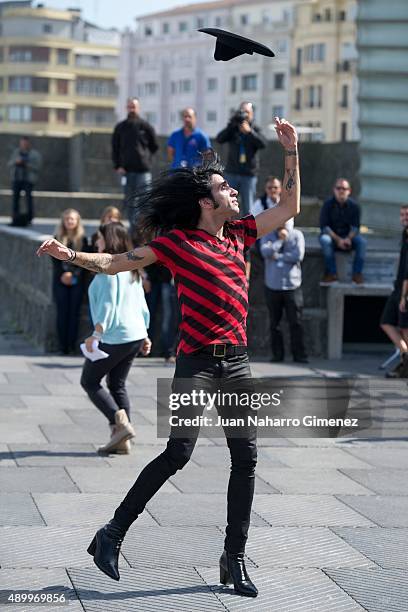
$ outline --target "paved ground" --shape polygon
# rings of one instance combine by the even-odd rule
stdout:
[[[124,543],[120,560],[121,582],[113,582],[98,571],[85,551],[95,530],[111,517],[111,513],[144,464],[162,450],[164,443],[155,437],[155,377],[173,375],[159,360],[138,360],[129,375],[137,436],[131,457],[98,457],[94,449],[106,441],[108,432],[105,421],[86,398],[78,384],[82,359],[40,355],[30,349],[19,335],[0,334],[0,599],[6,600],[9,594],[63,595],[69,603],[61,606],[15,605],[6,602],[3,610],[38,610],[170,612],[236,611],[243,610],[289,612],[407,611],[408,596],[408,481],[407,389],[405,382],[386,384],[376,377],[379,357],[355,356],[339,363],[314,361],[309,368],[253,363],[253,374],[283,376],[357,374],[366,377],[377,406],[373,412],[373,440],[281,438],[261,441],[253,517],[247,552],[249,570],[261,593],[256,600],[244,599],[219,586],[217,564],[223,545],[228,459],[223,440],[201,439],[189,465],[172,479],[148,505],[146,512],[132,527]]]

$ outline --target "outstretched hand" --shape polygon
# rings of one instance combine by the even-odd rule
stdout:
[[[36,252],[37,256],[41,256],[47,254],[57,259],[62,260],[68,260],[71,254],[71,252],[69,248],[56,240],[57,239],[52,238],[44,241]]]
[[[287,149],[293,148],[297,147],[298,137],[296,130],[294,126],[284,119],[280,119],[279,117],[275,117],[275,130],[277,134],[279,140],[283,147]]]

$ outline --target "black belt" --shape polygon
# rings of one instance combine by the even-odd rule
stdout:
[[[243,355],[247,353],[247,347],[243,345],[219,344],[214,344],[203,347],[191,354],[198,355],[202,354],[209,355],[215,357],[221,358],[240,355]]]

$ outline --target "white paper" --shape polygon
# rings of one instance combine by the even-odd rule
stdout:
[[[98,344],[99,344],[97,340],[94,340],[92,344],[93,350],[94,351],[90,352],[86,349],[86,347],[85,343],[80,344],[80,348],[82,352],[85,357],[93,362],[99,360],[109,357],[109,354],[99,349]]]

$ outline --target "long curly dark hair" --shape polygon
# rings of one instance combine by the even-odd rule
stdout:
[[[200,166],[189,168],[180,168],[162,173],[147,190],[138,196],[139,227],[146,239],[173,229],[193,229],[197,227],[201,213],[199,200],[203,198],[212,198],[211,189],[211,179],[214,174],[224,175],[224,168],[219,161],[218,156]]]

